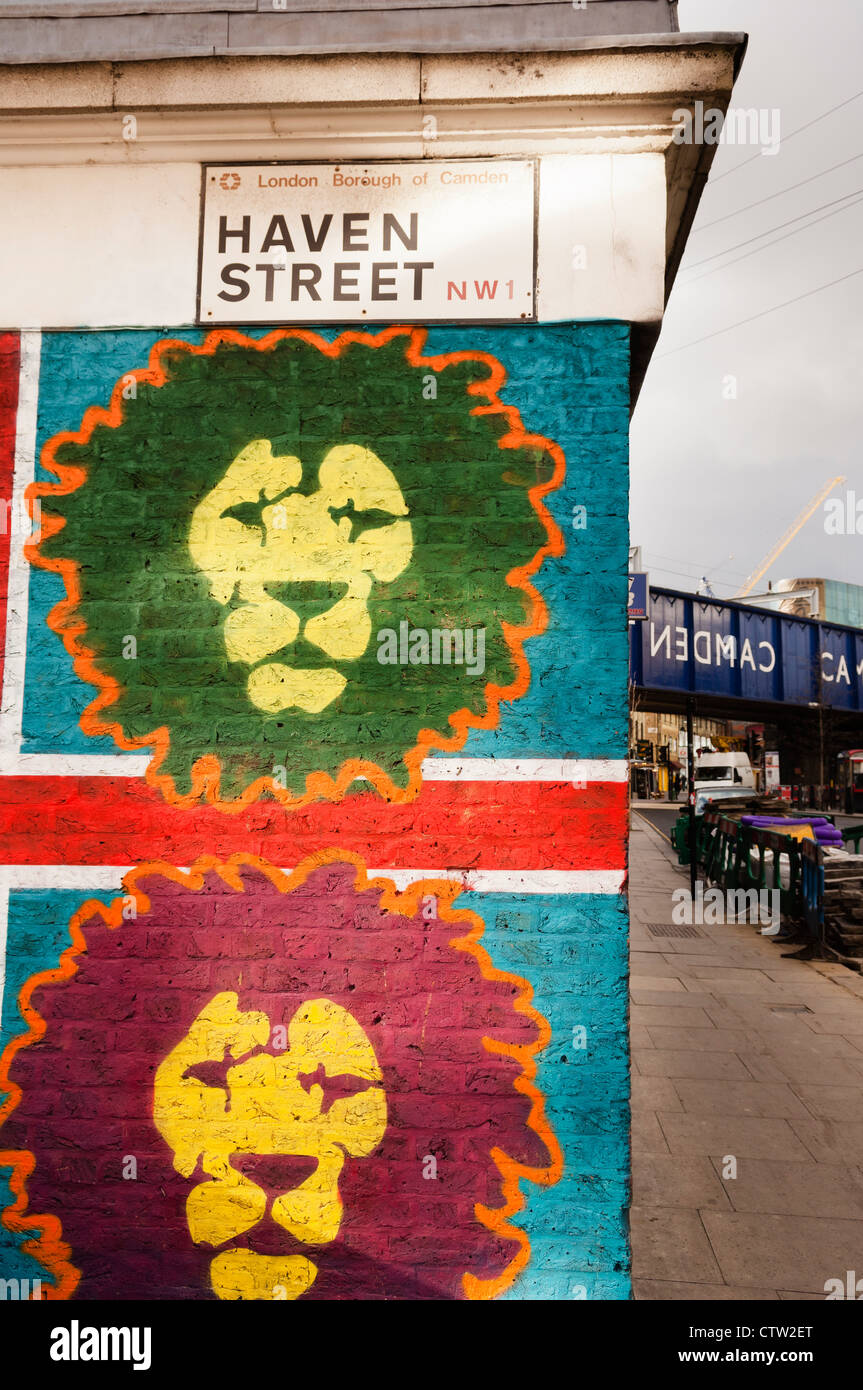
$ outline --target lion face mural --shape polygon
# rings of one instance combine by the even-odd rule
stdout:
[[[0,1087],[10,1093],[0,1134],[0,1162],[13,1166],[16,1203],[1,1215],[7,1228],[22,1233],[51,1297],[244,1300],[492,1298],[508,1287],[531,1257],[528,1235],[511,1220],[524,1204],[521,1184],[556,1182],[563,1162],[534,1081],[537,1056],[550,1037],[525,981],[496,969],[481,946],[482,924],[475,914],[448,906],[458,885],[428,880],[400,895],[384,880],[367,881],[361,862],[331,853],[310,860],[289,877],[246,856],[184,873],[159,864],[135,870],[125,879],[138,916],[124,920],[125,901],[86,904],[72,921],[72,943],[58,969],[29,981],[19,1001],[32,1029],[0,1058]]]
[[[287,1027],[287,1051],[280,1055],[266,1050],[271,1036],[270,1019],[262,1012],[241,1013],[236,993],[217,994],[198,1014],[187,1033],[156,1072],[153,1120],[174,1153],[174,1168],[190,1178],[200,1166],[209,1179],[194,1186],[185,1205],[193,1241],[218,1248],[256,1227],[267,1216],[305,1245],[329,1244],[336,1236],[344,1213],[338,1186],[346,1155],[364,1158],[375,1151],[386,1131],[386,1105],[382,1073],[369,1038],[348,1011],[326,999],[306,1001],[296,1012]],[[310,1260],[296,1255],[271,1255],[230,1246],[211,1263],[211,1284],[219,1299],[297,1298],[311,1287],[318,1270]],[[210,1084],[193,1073],[202,1064],[222,1064],[221,1085]],[[297,1164],[272,1162],[279,1159],[309,1159],[309,1174],[293,1187]],[[233,1066],[225,1064],[228,1056],[243,1058]],[[276,1191],[266,1190],[268,1172]]]
[[[294,456],[273,457],[271,442],[258,440],[241,451],[221,481],[196,508],[192,518],[189,543],[190,554],[208,578],[213,598],[225,608],[237,594],[240,605],[229,609],[223,630],[228,658],[252,667],[246,687],[250,701],[270,714],[294,707],[317,714],[341,695],[348,679],[330,665],[307,668],[269,659],[283,648],[295,649],[298,641],[336,662],[356,662],[366,650],[373,631],[368,601],[374,580],[393,581],[409,566],[412,552],[412,531],[408,521],[391,520],[408,512],[394,475],[370,450],[350,445],[332,448],[320,464],[317,489],[306,497],[298,490],[303,480],[303,463]],[[298,610],[309,587],[345,592],[321,613],[304,619]]]
[[[421,761],[429,751],[460,749],[470,727],[494,727],[501,701],[519,698],[530,686],[524,642],[544,629],[547,610],[531,579],[547,555],[562,553],[563,541],[542,500],[563,479],[564,458],[553,442],[527,433],[516,410],[499,399],[506,372],[497,360],[482,352],[423,357],[425,329],[398,327],[375,334],[347,332],[332,342],[304,330],[281,330],[259,340],[221,329],[198,345],[169,340],[155,344],[148,367],[124,375],[107,409],[88,409],[80,429],[51,439],[41,462],[59,481],[32,485],[43,528],[28,556],[63,577],[67,595],[48,616],[73,658],[78,675],[98,691],[80,720],[86,734],[111,736],[122,749],[154,749],[147,779],[175,804],[190,805],[201,799],[235,810],[266,793],[292,806],[374,787],[389,799],[408,799],[419,790]],[[467,634],[482,642],[482,661],[462,659]],[[395,634],[409,628],[419,639],[396,647]],[[383,633],[393,637],[392,655],[382,656]]]

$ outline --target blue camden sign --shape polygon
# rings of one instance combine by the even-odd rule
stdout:
[[[798,705],[820,704],[842,710],[863,710],[863,630],[832,625],[736,603],[706,599],[669,590],[651,588],[648,619],[630,627],[632,683],[643,688]]]

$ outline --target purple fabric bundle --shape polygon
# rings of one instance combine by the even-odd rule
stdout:
[[[741,818],[743,823],[755,828],[775,829],[781,833],[782,827],[811,826],[817,843],[841,845],[844,843],[841,831],[824,817],[805,817],[801,818],[775,817],[761,817],[754,815],[746,815]]]

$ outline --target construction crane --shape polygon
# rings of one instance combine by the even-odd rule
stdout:
[[[793,539],[805,525],[817,509],[835,488],[846,481],[845,476],[837,476],[824,486],[807,505],[791,526],[776,544],[756,570],[750,575],[745,584],[734,597],[740,599],[746,597],[763,577]]]

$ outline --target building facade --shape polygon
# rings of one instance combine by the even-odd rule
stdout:
[[[815,591],[816,602],[814,616],[820,617],[823,621],[837,623],[853,627],[863,628],[863,585],[828,579],[819,578],[815,579],[788,579],[777,581],[773,591],[785,595],[778,605],[780,611],[799,612],[798,601],[794,596],[798,590]],[[805,616],[809,616],[814,606],[804,599]]]
[[[4,932],[0,1259],[5,1277],[37,1281],[48,1299],[627,1298],[628,1088],[626,959],[628,419],[713,150],[674,141],[680,108],[702,99],[726,107],[744,40],[674,33],[674,6],[653,2],[506,6],[508,29],[488,35],[485,6],[404,5],[398,34],[381,5],[297,24],[297,6],[98,5],[5,6],[0,33],[13,60],[0,70],[0,156],[11,219],[3,221],[0,429],[6,505],[2,777]]]

